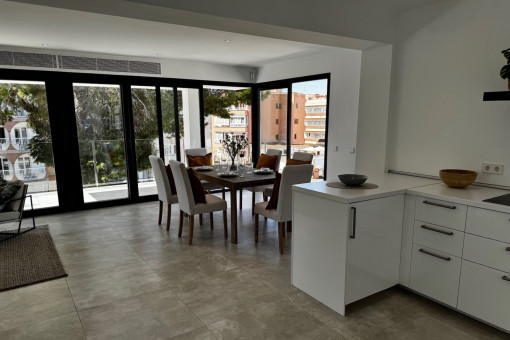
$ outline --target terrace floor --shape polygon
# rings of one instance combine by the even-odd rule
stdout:
[[[509,335],[398,287],[393,288],[349,305],[345,318],[290,285],[291,232],[287,238],[285,255],[279,256],[275,221],[261,221],[259,245],[255,245],[253,239],[253,218],[250,211],[251,193],[246,192],[244,199],[246,205],[239,214],[239,244],[234,245],[223,238],[221,213],[215,214],[215,230],[210,230],[208,216],[204,216],[204,226],[196,228],[192,247],[187,244],[188,227],[185,223],[183,239],[177,238],[178,208],[174,204],[170,232],[166,232],[164,225],[157,225],[158,202],[154,202],[47,216],[35,218],[38,225],[47,224],[69,277],[0,293],[0,339],[104,339],[111,338],[134,339],[410,339],[508,339]]]

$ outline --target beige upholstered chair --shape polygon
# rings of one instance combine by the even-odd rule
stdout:
[[[225,239],[228,239],[227,221],[227,217],[226,213],[227,205],[226,201],[213,195],[207,194],[206,199],[207,203],[195,203],[190,181],[188,175],[187,171],[183,163],[172,160],[171,159],[169,162],[175,181],[179,203],[180,212],[179,227],[179,232],[178,237],[182,236],[183,221],[184,213],[188,214],[190,227],[189,236],[189,245],[192,245],[194,222],[194,215],[208,213],[210,214],[210,223],[211,231],[213,228],[213,212],[218,211],[223,211],[224,233]]]
[[[262,192],[265,190],[264,189],[268,188],[272,189],[272,186],[267,186],[263,186],[249,187],[244,189],[252,192],[252,215],[254,215],[255,196],[256,192]],[[282,150],[278,149],[267,149],[266,153],[264,154],[271,156],[278,156],[277,160],[276,167],[275,166],[276,171],[279,171],[280,163],[282,154]],[[243,189],[239,190],[240,194],[240,209],[242,209],[242,190]]]
[[[212,190],[222,189],[222,198],[225,199],[225,188],[220,186],[220,185],[203,180],[201,180],[203,186],[205,191],[209,193]],[[191,149],[185,149],[184,151],[186,156],[196,156],[204,156],[208,153],[206,149],[207,148],[193,148]],[[186,158],[186,163],[189,166],[188,162],[187,157]]]
[[[302,152],[294,152],[291,159],[293,160],[306,161],[312,162],[313,158],[313,154],[312,153]],[[272,194],[272,187],[266,187],[263,192],[263,197],[265,202]]]
[[[158,225],[162,224],[161,223],[163,210],[163,204],[166,204],[167,208],[167,219],[166,230],[168,231],[170,227],[171,211],[171,204],[178,202],[177,194],[172,192],[170,184],[163,161],[161,158],[151,155],[149,158],[153,171],[156,183],[157,190],[158,194],[159,204],[159,210]]]
[[[0,232],[0,241],[3,241],[15,236],[19,235],[31,230],[35,229],[35,219],[32,213],[32,227],[21,229],[22,222],[26,197],[30,198],[32,212],[33,210],[33,204],[31,195],[27,195],[28,185],[20,181],[21,187],[13,197],[6,203],[4,207],[0,213],[0,224],[15,222],[19,222],[17,232],[11,231]]]
[[[283,169],[279,189],[277,208],[276,209],[266,210],[266,207],[269,202],[262,202],[255,204],[255,243],[258,243],[259,215],[272,219],[278,222],[279,251],[283,255],[284,249],[283,239],[285,236],[285,232],[284,228],[285,222],[290,222],[292,219],[292,186],[296,184],[310,183],[313,169],[313,165],[307,164],[303,165],[288,166]]]

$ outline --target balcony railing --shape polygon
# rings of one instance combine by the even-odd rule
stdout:
[[[28,147],[28,143],[29,139],[27,138],[15,138],[11,140],[14,147],[20,150],[26,150]]]
[[[9,138],[0,138],[0,144],[7,144],[8,146],[9,142]]]
[[[38,177],[38,175],[45,174],[46,172],[46,168],[44,167],[32,167],[30,168],[18,169],[17,168],[15,172],[17,177],[25,180],[34,179]]]

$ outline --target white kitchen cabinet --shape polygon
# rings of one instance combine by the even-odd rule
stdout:
[[[510,244],[497,241],[473,235],[467,234],[466,233],[463,258],[467,260],[499,270],[501,270],[510,273]]]
[[[465,226],[467,206],[466,205],[424,197],[417,197],[416,206],[415,219],[426,222],[462,231],[465,231]]]
[[[350,204],[351,222],[349,238],[347,242],[347,263],[346,304],[350,303],[393,286],[399,282],[400,250],[402,230],[402,213],[404,202],[403,195],[393,196]]]
[[[510,330],[510,313],[509,309],[510,303],[510,274],[464,260],[463,259],[458,302],[458,309],[466,313],[506,330]]]
[[[466,232],[472,234],[504,242],[510,243],[510,214],[474,207],[469,207],[467,215]]]
[[[401,236],[402,230],[402,214],[404,201],[403,194],[348,204],[300,192],[294,190],[293,195],[292,271],[291,276],[292,284],[339,313],[345,316],[345,305],[390,287],[398,283],[399,275]]]
[[[443,303],[456,308],[457,301],[459,280],[461,267],[461,259],[455,256],[415,244],[413,245],[411,274],[410,281],[410,288]]]
[[[439,251],[451,254],[458,257],[462,256],[464,236],[464,232],[420,221],[415,221],[414,228],[413,243],[417,244]]]

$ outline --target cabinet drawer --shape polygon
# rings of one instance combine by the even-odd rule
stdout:
[[[463,258],[470,261],[510,273],[510,244],[505,243],[469,234],[466,234],[465,238],[464,247]]]
[[[463,243],[464,237],[464,232],[435,225],[420,221],[415,221],[414,227],[413,242],[420,245],[439,251],[447,253],[458,257],[462,256]]]
[[[464,232],[465,226],[467,206],[466,205],[451,203],[451,202],[421,197],[417,197],[415,215],[415,219],[442,226],[462,231]]]
[[[460,281],[458,305],[458,309],[473,316],[509,331],[510,329],[510,314],[509,310],[510,302],[510,281],[506,281],[503,277],[508,278],[510,275],[493,269],[463,260],[462,263],[462,275]]]
[[[466,232],[504,242],[510,243],[510,214],[503,213],[474,207],[469,207],[467,215]]]
[[[443,303],[456,308],[461,264],[460,258],[415,244],[413,244],[412,263],[411,267],[410,288]]]

